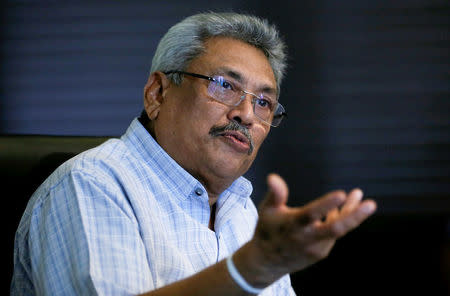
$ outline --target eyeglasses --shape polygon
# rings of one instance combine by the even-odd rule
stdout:
[[[277,100],[264,95],[263,94],[257,95],[251,92],[239,89],[233,82],[227,80],[222,76],[219,75],[211,77],[199,74],[181,71],[168,71],[163,73],[167,75],[172,74],[181,74],[203,79],[210,81],[208,87],[208,94],[214,99],[226,105],[236,107],[245,99],[247,94],[251,96],[254,114],[262,121],[274,127],[278,127],[283,118],[287,115],[283,106],[277,102]]]

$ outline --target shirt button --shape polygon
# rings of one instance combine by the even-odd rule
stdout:
[[[203,190],[200,188],[196,188],[195,191],[196,195],[201,196],[203,194]]]

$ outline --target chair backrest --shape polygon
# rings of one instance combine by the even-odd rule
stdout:
[[[13,259],[14,237],[16,230],[29,199],[32,194],[37,188],[57,167],[70,158],[81,152],[94,147],[106,141],[109,137],[90,137],[56,136],[18,135],[1,135],[0,140],[0,195],[2,199],[6,204],[5,208],[7,228],[6,233],[7,237],[6,248],[6,252],[3,252],[7,266],[7,277],[3,277],[3,281],[1,291],[8,291],[12,275],[13,265]]]

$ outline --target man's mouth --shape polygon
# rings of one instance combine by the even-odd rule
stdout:
[[[245,152],[249,154],[251,154],[251,150],[252,145],[251,145],[249,140],[245,136],[240,133],[236,131],[227,131],[220,134],[220,136],[224,137],[232,146],[232,147],[240,152]]]
[[[232,121],[227,124],[223,126],[216,126],[210,129],[209,134],[214,137],[223,137],[229,145],[239,152],[243,153],[247,153],[249,156],[253,152],[254,146],[251,135],[246,127],[234,121]]]
[[[245,136],[240,133],[236,131],[227,131],[223,133],[222,132],[222,136],[231,137],[235,138],[236,140],[245,144],[249,145],[249,141]]]

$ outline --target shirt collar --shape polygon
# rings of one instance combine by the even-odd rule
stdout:
[[[253,188],[251,182],[244,177],[241,176],[232,183],[231,186],[226,189],[225,192],[229,192],[238,196],[239,198],[239,202],[241,202],[246,208],[246,204],[253,190]],[[222,193],[221,196],[223,195]]]
[[[142,159],[143,163],[147,163],[152,169],[157,170],[159,175],[163,181],[168,183],[167,185],[180,193],[177,197],[183,200],[187,199],[194,191],[200,188],[205,192],[207,191],[200,182],[191,175],[174,160],[167,153],[156,141],[140,122],[136,117],[130,125],[126,132],[122,137],[123,141],[131,146],[133,150],[137,150],[138,157]],[[251,183],[245,178],[241,176],[232,183],[230,187],[224,191],[237,195],[244,206],[253,189]]]

